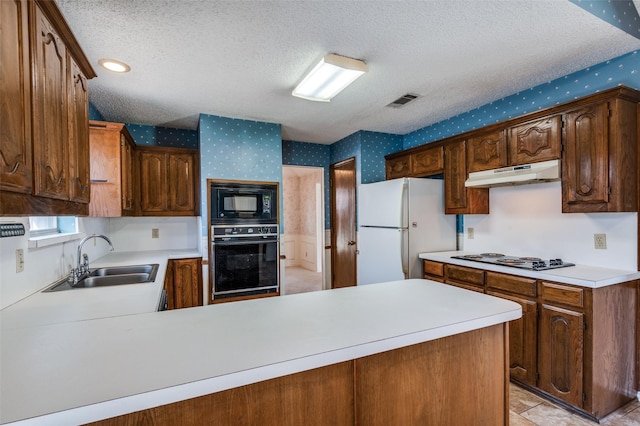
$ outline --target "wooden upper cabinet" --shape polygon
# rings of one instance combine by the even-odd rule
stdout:
[[[198,215],[199,211],[199,166],[197,150],[156,147],[138,147],[140,162],[140,175],[141,215],[177,216]]]
[[[0,51],[2,55],[0,62],[0,92],[2,99],[0,115],[0,215],[87,215],[90,194],[88,154],[88,103],[87,80],[96,76],[54,1],[9,0],[0,2],[0,16],[2,32]]]
[[[469,173],[474,172],[499,168],[508,166],[506,130],[502,130],[475,137],[467,138],[467,165]]]
[[[444,180],[445,214],[489,214],[489,188],[468,188],[464,185],[468,175],[466,167],[466,145],[465,141],[448,142],[444,147]]]
[[[585,106],[565,113],[565,152],[563,164],[563,212],[626,212],[637,211],[637,103],[617,98],[612,100]]]
[[[31,107],[31,87],[28,44],[22,41],[29,39],[28,32],[28,16],[27,3],[19,0],[0,1],[0,28],[2,28],[0,73],[3,77],[0,81],[0,96],[3,100],[0,104],[0,159],[0,190],[31,194],[33,181],[32,174]]]
[[[396,158],[391,159],[386,161],[385,165],[386,173],[386,178],[387,180],[411,176],[411,168],[410,157],[408,154],[403,156]]]
[[[68,61],[70,65],[69,70],[69,79],[71,83],[69,93],[69,99],[70,111],[68,123],[69,141],[69,150],[70,200],[89,204],[90,196],[90,155],[89,136],[88,81],[75,61],[70,57]]]
[[[132,158],[134,146],[133,140],[124,124],[98,121],[90,121],[90,130],[91,174],[91,200],[89,212],[91,216],[100,217],[117,217],[135,214],[134,194],[133,167]]]
[[[443,145],[433,147],[426,147],[418,151],[411,153],[410,157],[411,163],[411,168],[410,168],[412,176],[421,177],[439,174],[443,173],[444,169],[444,154]]]
[[[509,160],[509,165],[513,166],[549,160],[559,159],[561,155],[562,120],[560,115],[553,116],[520,124],[509,128],[508,148]]]
[[[53,25],[37,5],[36,7],[32,49],[35,60],[33,70],[33,134],[35,187],[34,195],[60,199],[69,199],[69,150],[67,120],[67,57],[66,48]]]

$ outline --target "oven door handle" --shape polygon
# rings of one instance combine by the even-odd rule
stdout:
[[[242,240],[224,241],[220,241],[212,240],[212,246],[225,246],[240,245],[244,245],[264,243],[277,243],[279,239],[275,238],[270,239],[246,239]]]

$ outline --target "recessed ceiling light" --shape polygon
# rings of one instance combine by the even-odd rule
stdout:
[[[125,73],[130,71],[130,66],[120,61],[112,59],[100,59],[98,62],[101,66],[110,71],[120,73]]]

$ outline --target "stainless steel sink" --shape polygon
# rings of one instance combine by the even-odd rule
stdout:
[[[104,267],[95,269],[90,272],[90,277],[97,277],[118,275],[133,274],[149,274],[153,273],[154,277],[157,270],[158,266],[157,264],[147,264],[143,265],[132,265],[124,266]]]
[[[157,264],[147,264],[143,265],[135,265],[119,266],[98,268],[92,271],[86,276],[79,280],[77,284],[73,285],[65,278],[55,283],[50,287],[43,291],[48,292],[97,287],[106,287],[133,284],[137,284],[154,282],[159,265]]]

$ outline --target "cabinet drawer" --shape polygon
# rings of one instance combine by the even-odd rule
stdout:
[[[498,273],[492,272],[486,272],[486,283],[488,288],[506,291],[526,296],[535,297],[537,293],[536,288],[536,280],[534,279]]]
[[[424,274],[429,276],[444,277],[444,265],[443,263],[427,260],[423,260],[423,266]]]
[[[584,289],[580,288],[566,286],[561,284],[542,281],[540,290],[541,300],[544,302],[553,303],[557,303],[582,308],[584,307]]]
[[[446,281],[454,281],[459,283],[470,284],[477,286],[484,287],[484,271],[477,269],[454,265],[447,264],[445,267],[446,277]]]

